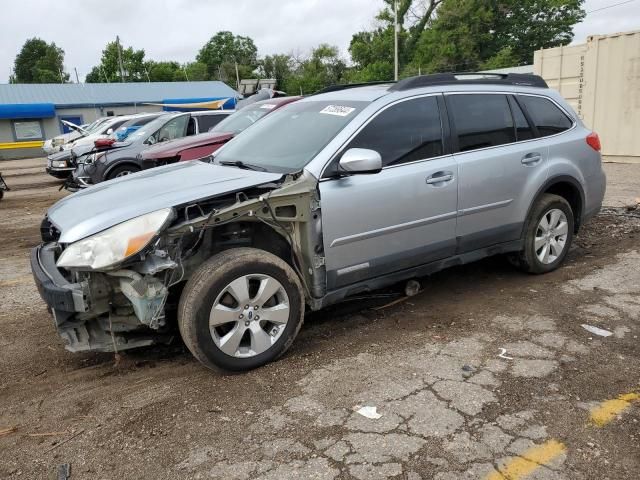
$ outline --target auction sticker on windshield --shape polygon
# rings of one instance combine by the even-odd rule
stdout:
[[[343,117],[348,115],[356,109],[354,108],[345,106],[335,105],[329,105],[319,112],[319,113],[334,115]]]

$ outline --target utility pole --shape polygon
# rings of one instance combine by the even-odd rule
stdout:
[[[150,79],[148,71],[145,65],[144,70],[144,71],[148,81],[148,83],[150,83]]]
[[[106,83],[110,83],[109,79],[108,78],[104,72],[104,71],[101,65],[100,66],[100,72],[102,73],[104,80],[105,78]]]
[[[74,68],[76,80],[76,84],[77,82],[79,85],[80,81],[79,83],[79,78],[78,74],[77,69],[75,66]]]
[[[61,69],[59,69],[60,80],[63,85],[64,81],[63,74]]]
[[[118,55],[118,60],[120,72],[121,82],[124,83],[124,69],[123,65],[121,47],[119,37],[118,35],[116,38],[116,43]]]
[[[394,0],[394,81],[398,81],[398,33],[399,29],[398,20],[398,4],[397,0]]]
[[[185,67],[186,66],[182,65],[182,69],[185,76],[187,82],[189,82],[189,78]]]
[[[236,77],[237,85],[237,89],[239,92],[240,86],[240,82],[238,66],[237,61],[236,62],[234,58]]]

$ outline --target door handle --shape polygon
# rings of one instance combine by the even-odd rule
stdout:
[[[522,165],[534,165],[538,163],[542,160],[540,153],[534,152],[526,154],[521,160]]]
[[[453,180],[454,176],[452,172],[438,172],[426,178],[426,183],[430,185],[439,184],[447,182]]]

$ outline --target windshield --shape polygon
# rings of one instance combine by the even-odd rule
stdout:
[[[270,115],[253,128],[238,136],[226,145],[215,157],[216,163],[237,162],[260,167],[276,173],[286,173],[298,171],[313,159],[315,155],[331,141],[368,103],[359,101],[339,101],[320,101],[296,102],[288,105]]]
[[[264,103],[266,104],[257,105],[243,108],[243,109],[229,116],[208,131],[212,132],[228,132],[236,134],[240,133],[253,124],[276,107],[276,103]]]
[[[148,115],[144,116],[136,117],[126,122],[111,134],[110,138],[114,139],[120,142],[124,141],[130,134],[139,129],[143,126],[158,118],[158,115]]]

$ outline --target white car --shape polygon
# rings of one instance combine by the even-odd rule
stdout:
[[[43,145],[43,149],[47,155],[55,153],[60,151],[62,146],[79,138],[88,134],[99,127],[103,123],[109,119],[109,117],[101,117],[90,124],[79,126],[71,122],[64,120],[60,120],[63,124],[72,130],[72,131],[52,138],[45,141]]]
[[[130,119],[135,117],[135,115],[121,115],[123,116],[110,117],[105,121],[101,123],[94,129],[88,132],[75,140],[62,145],[60,151],[70,150],[77,147],[84,150],[88,146],[92,148],[96,139],[106,138],[118,129],[122,125]]]

